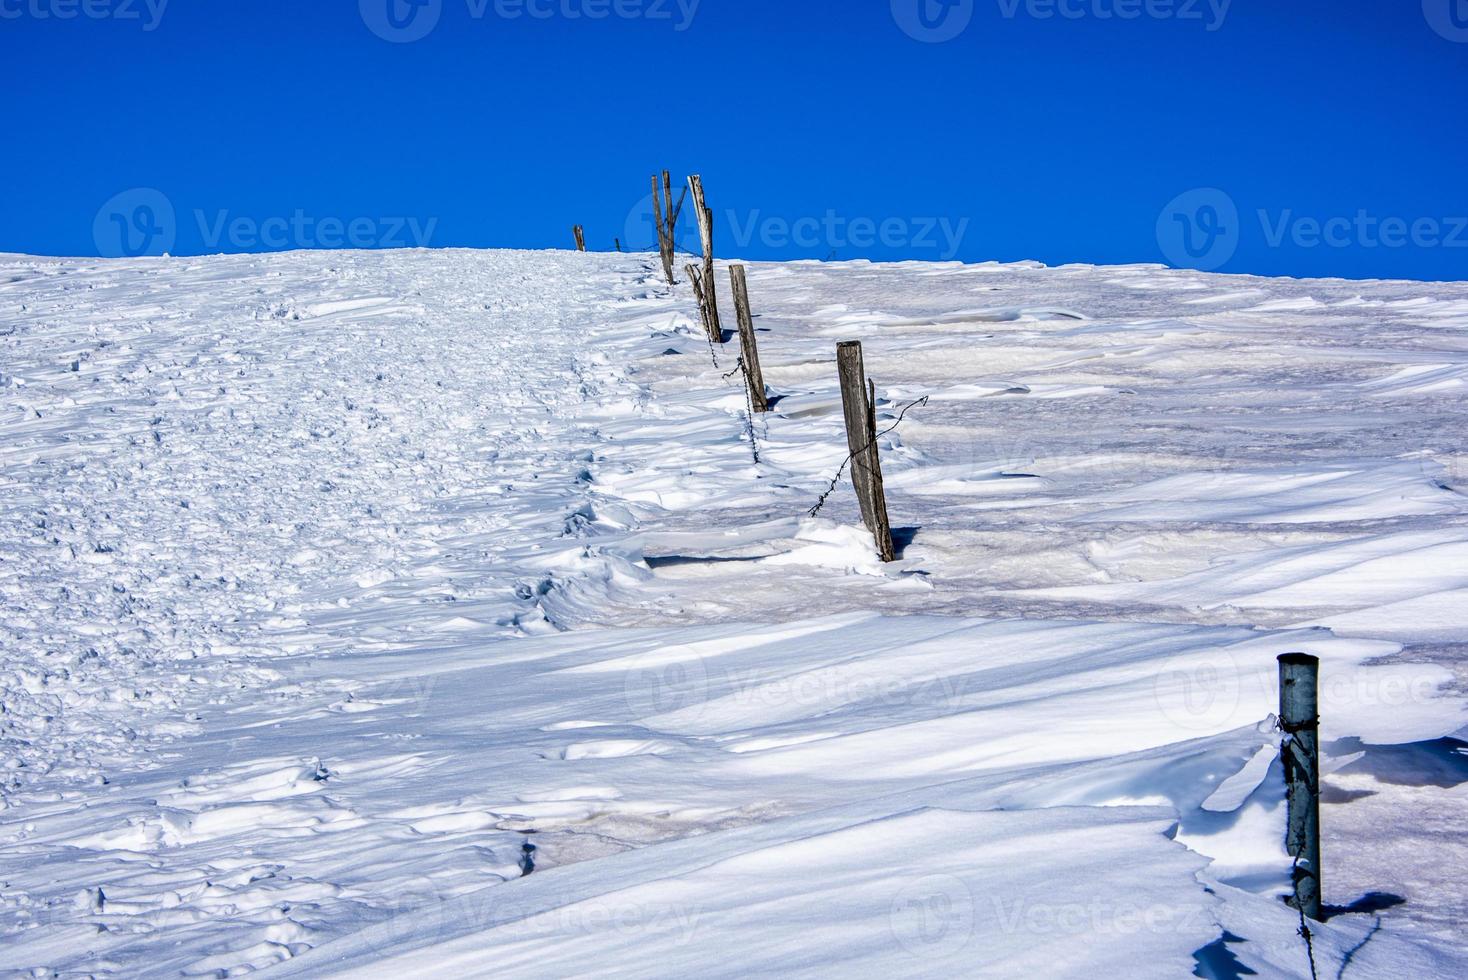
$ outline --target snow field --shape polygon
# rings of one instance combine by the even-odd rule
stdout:
[[[1259,280],[1137,268],[790,263],[750,266],[750,285],[774,412],[752,424],[762,461],[753,463],[731,344],[712,361],[685,288],[667,290],[645,256],[445,251],[94,262],[7,258],[0,265],[0,733],[5,753],[0,969],[120,976],[415,975],[699,974],[1068,976],[1303,975],[1304,949],[1278,899],[1287,874],[1273,712],[1275,656],[1303,649],[1325,660],[1326,900],[1364,910],[1371,891],[1406,901],[1331,919],[1316,938],[1321,962],[1368,976],[1458,976],[1468,952],[1456,927],[1468,903],[1462,830],[1465,606],[1461,345],[1468,286]],[[877,563],[847,486],[806,516],[845,453],[833,359],[839,339],[863,339],[882,417],[931,394],[881,446],[901,560]]]

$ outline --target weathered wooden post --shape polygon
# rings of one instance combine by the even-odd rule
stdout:
[[[699,305],[700,317],[707,336],[712,344],[713,338],[713,331],[710,324],[702,274],[696,265],[689,263],[686,270]]]
[[[696,214],[704,256],[703,275],[705,286],[705,296],[711,335],[718,342],[723,343],[721,323],[717,306],[714,271],[713,216],[711,210],[707,207],[700,175],[692,175],[688,179]]]
[[[864,523],[873,535],[882,561],[895,562],[895,550],[887,508],[878,452],[874,405],[874,384],[869,388],[865,375],[861,342],[856,341],[838,343],[837,352],[838,370],[853,480]]]
[[[769,408],[759,358],[747,287],[746,268],[737,264],[730,267],[732,289],[741,342],[743,365],[753,411],[757,413],[767,412]]]
[[[575,238],[577,251],[584,252],[586,251],[584,228],[580,225],[575,225],[573,231]]]
[[[1281,753],[1287,788],[1287,850],[1294,860],[1293,881],[1294,897],[1290,904],[1312,919],[1321,920],[1322,906],[1319,791],[1319,725],[1318,700],[1319,659],[1302,653],[1291,653],[1279,657],[1280,683],[1280,726],[1284,734]]]
[[[662,173],[662,185],[660,189],[657,173],[652,176],[652,189],[660,256],[669,285],[675,284],[674,267],[676,247],[676,226],[689,188],[684,187],[675,206],[671,194],[671,173],[665,169]]]

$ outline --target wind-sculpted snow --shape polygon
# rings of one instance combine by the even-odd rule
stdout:
[[[773,412],[750,422],[730,346],[709,349],[685,284],[669,290],[646,255],[421,251],[122,261],[0,260],[0,800],[0,971],[109,976],[431,976],[700,975],[1303,976],[1307,965],[1295,915],[1278,901],[1288,877],[1274,711],[1276,655],[1302,649],[1324,660],[1326,900],[1348,910],[1316,930],[1316,953],[1330,976],[1456,976],[1468,971],[1463,668],[1468,631],[1462,327],[1468,324],[1468,286],[1259,280],[1131,266],[752,264],[749,281]],[[900,560],[879,563],[846,484],[809,515],[845,455],[833,345],[861,338],[883,428],[928,394],[881,443]]]

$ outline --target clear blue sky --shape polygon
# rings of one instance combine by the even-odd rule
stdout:
[[[1468,0],[470,0],[167,0],[75,0],[0,0],[0,77],[6,94],[0,250],[71,255],[163,250],[184,254],[337,244],[568,247],[573,223],[585,224],[592,248],[611,248],[614,235],[644,248],[651,233],[638,215],[654,168],[703,173],[725,254],[755,258],[938,258],[1189,264],[1268,274],[1468,280]]]

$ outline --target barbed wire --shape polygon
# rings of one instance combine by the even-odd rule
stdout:
[[[749,376],[745,364],[743,356],[741,353],[734,369],[722,375],[722,379],[727,383],[736,374],[743,375],[744,379],[743,387],[746,399],[746,428],[749,436],[754,463],[757,465],[761,462],[758,447],[758,439],[754,423],[755,414]]]
[[[814,506],[807,514],[812,518],[817,516],[831,494],[835,491],[846,469],[858,454],[874,446],[881,437],[893,431],[900,425],[908,411],[915,407],[926,406],[931,396],[924,395],[902,408],[893,424],[880,432],[867,444],[848,454],[833,478]]]
[[[1309,927],[1300,893],[1300,863],[1305,844],[1303,837],[1303,826],[1297,828],[1292,848],[1292,858],[1291,881],[1295,906],[1299,917],[1298,935],[1302,938],[1305,944],[1310,971],[1311,980],[1318,980],[1317,966],[1313,946],[1313,935]],[[1302,773],[1310,774],[1310,768],[1299,761],[1300,752],[1294,731],[1282,718],[1276,718],[1276,728],[1286,736],[1280,748],[1287,778],[1292,768],[1298,768]],[[1307,790],[1313,794],[1318,790],[1315,786],[1307,786]],[[1311,868],[1311,874],[1318,874],[1318,869]],[[1290,758],[1283,758],[1287,753]]]

